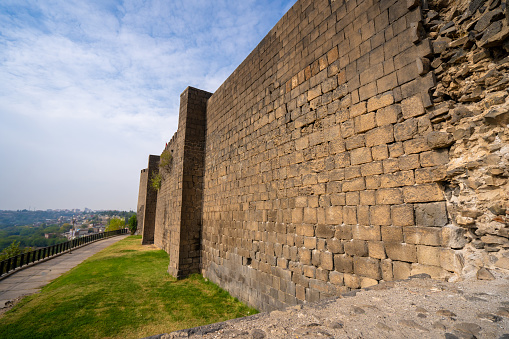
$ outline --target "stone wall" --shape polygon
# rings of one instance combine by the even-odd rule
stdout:
[[[507,182],[507,59],[503,58],[508,24],[505,1],[466,1],[462,2],[395,0],[299,0],[246,59],[213,95],[189,87],[182,95],[179,128],[166,149],[174,153],[171,170],[163,171],[163,183],[157,198],[155,244],[170,253],[169,273],[179,277],[198,271],[250,305],[264,311],[322,299],[350,290],[421,273],[448,280],[471,275],[483,268],[508,268]],[[476,150],[473,157],[464,154]]]
[[[154,243],[154,235],[157,199],[157,191],[151,187],[151,180],[159,171],[158,165],[159,163],[159,156],[153,155],[149,155],[148,168],[141,171],[137,213],[138,215],[138,225],[137,234],[142,234],[142,244],[150,244]]]
[[[172,160],[170,164],[160,170],[163,179],[157,202],[157,212],[155,230],[155,244],[164,249],[170,254],[169,272],[176,277],[182,277],[192,273],[198,273],[200,269],[200,250],[204,156],[206,108],[206,103],[211,94],[194,88],[188,87],[181,95],[178,130],[164,150],[172,154]]]

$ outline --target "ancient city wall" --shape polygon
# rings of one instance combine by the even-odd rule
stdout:
[[[150,244],[154,242],[154,228],[153,226],[155,222],[157,199],[157,191],[150,188],[150,182],[153,176],[155,176],[159,171],[158,165],[159,163],[159,156],[153,155],[149,155],[148,168],[141,170],[138,204],[137,210],[138,224],[137,234],[142,235],[142,244]]]
[[[509,239],[507,217],[507,165],[509,161],[507,83],[509,21],[505,1],[445,1],[299,0],[250,55],[213,95],[189,87],[182,95],[179,129],[166,148],[174,152],[172,167],[165,175],[156,200],[155,243],[170,254],[169,273],[179,277],[198,271],[236,296],[263,311],[321,299],[354,289],[423,272],[444,280],[475,275],[484,268],[509,269]]]

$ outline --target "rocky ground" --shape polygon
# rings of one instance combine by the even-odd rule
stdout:
[[[455,283],[434,280],[423,274],[404,280],[383,283],[367,289],[352,291],[338,298],[311,304],[300,305],[279,311],[275,311],[215,324],[149,337],[153,339],[186,338],[373,338],[509,338],[509,276],[496,271],[491,271],[496,279],[490,280],[472,280]],[[486,278],[493,279],[489,273]],[[480,279],[485,277],[481,274]]]

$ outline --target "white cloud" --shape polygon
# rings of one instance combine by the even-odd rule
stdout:
[[[159,153],[177,128],[180,93],[189,85],[213,92],[249,53],[295,1],[218,0],[213,2],[201,0],[173,1],[154,0],[36,1],[7,0],[0,3],[0,125],[0,158],[4,160],[0,170],[0,209],[37,208],[136,208],[139,172],[146,164],[149,153]]]

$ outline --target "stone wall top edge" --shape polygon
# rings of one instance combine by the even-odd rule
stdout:
[[[270,37],[276,37],[277,33],[289,18],[291,14],[297,11],[298,6],[303,2],[307,1],[309,0],[297,0],[292,6],[281,18],[270,30],[251,52],[246,57],[235,69],[228,77],[216,90],[212,95],[212,99],[215,96],[213,95],[222,91],[235,77],[240,70],[247,66],[251,62],[255,59],[259,59],[258,55],[263,46],[267,44]]]

